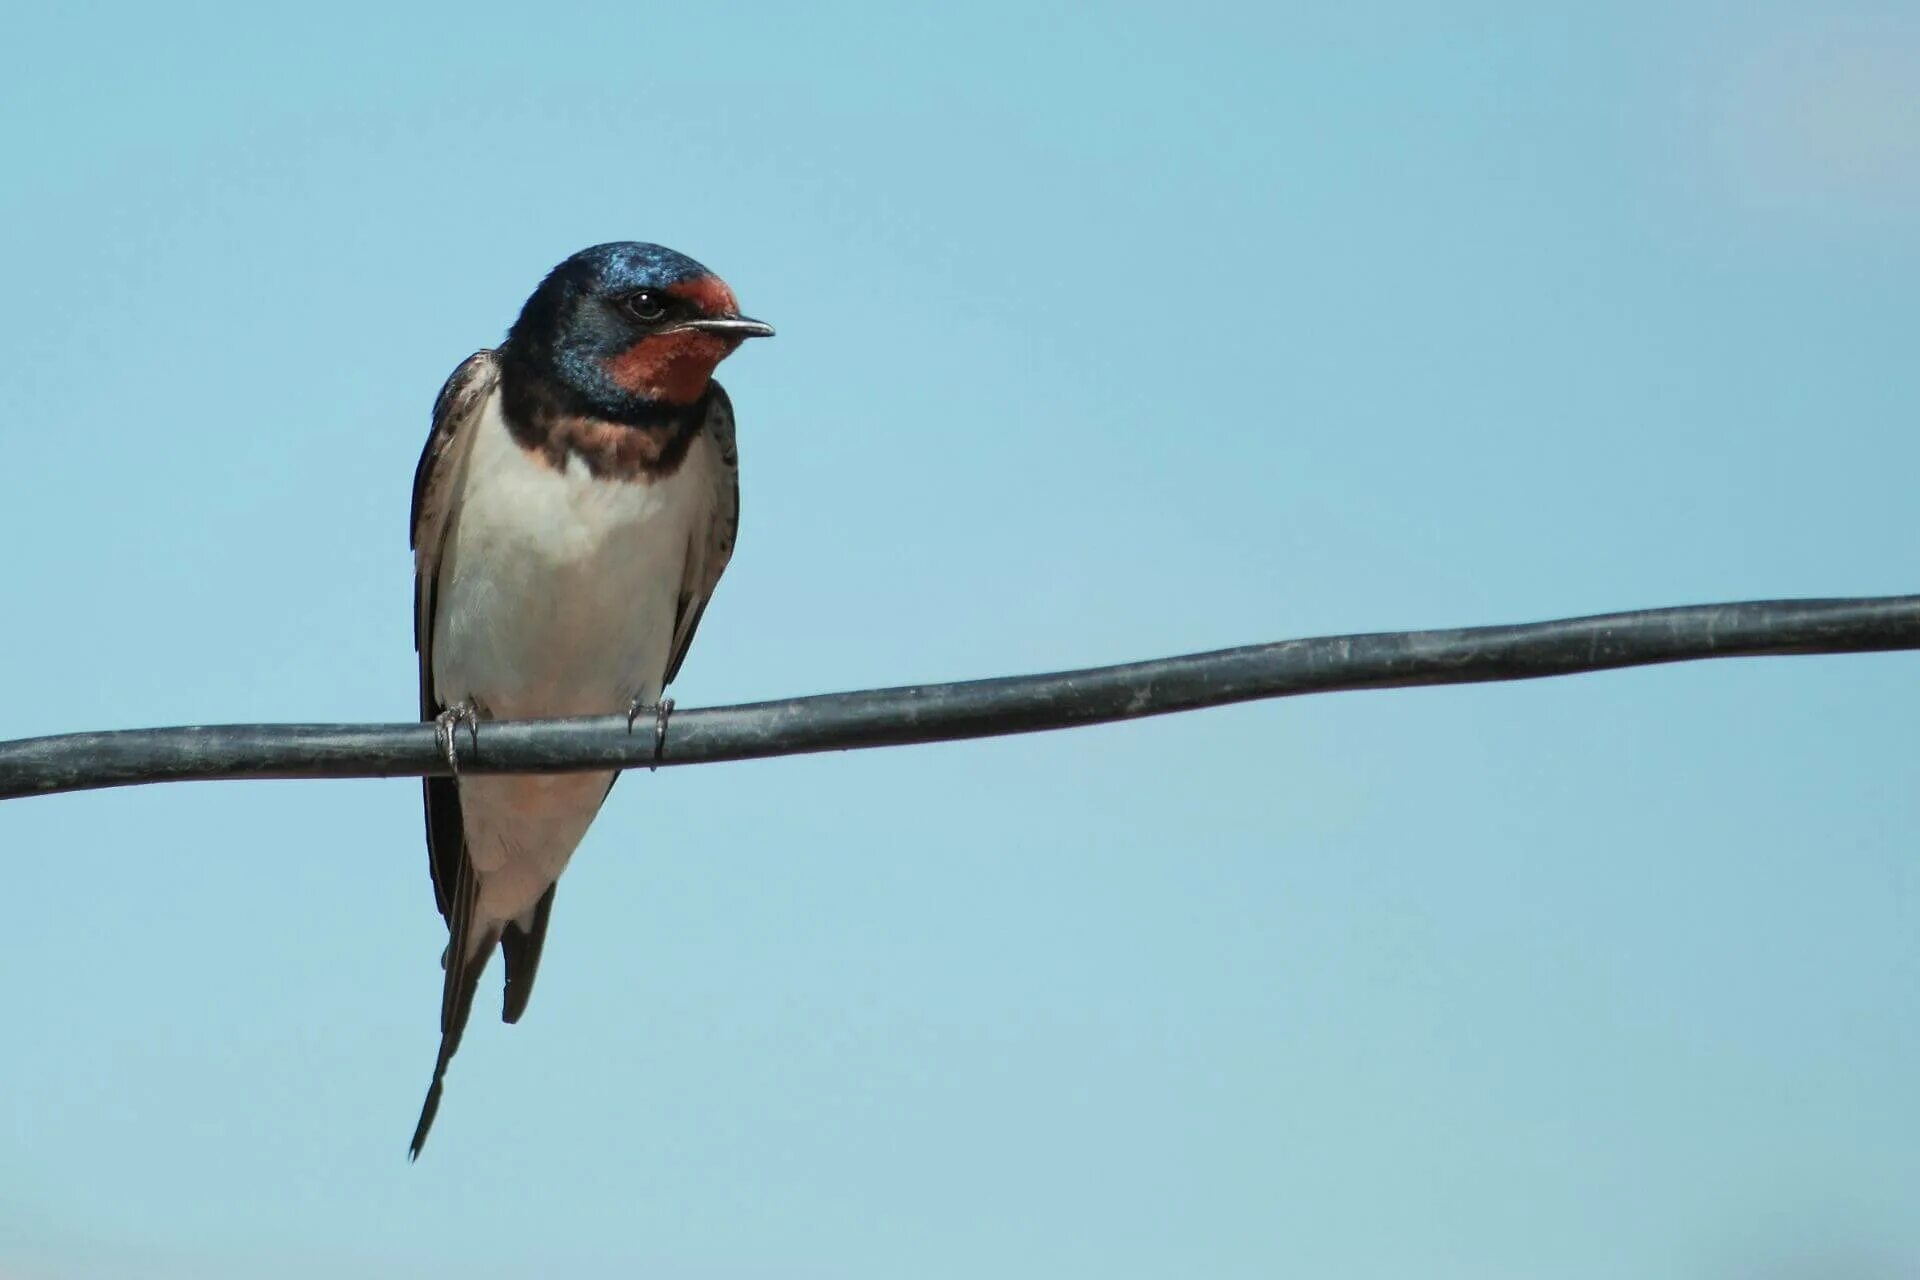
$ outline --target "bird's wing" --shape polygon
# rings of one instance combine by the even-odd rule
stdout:
[[[415,555],[416,576],[415,643],[420,659],[423,718],[429,718],[441,709],[431,694],[432,622],[441,557],[465,458],[470,449],[482,408],[498,381],[499,371],[494,352],[482,349],[463,361],[445,382],[434,403],[431,431],[416,468],[412,497],[409,544]]]
[[[498,382],[499,369],[492,351],[479,351],[462,363],[446,382],[435,402],[431,432],[417,467],[412,500],[411,543],[415,556],[415,640],[418,653],[421,716],[433,720],[446,706],[433,683],[433,630],[439,582],[456,498],[483,408]],[[423,778],[426,838],[436,902],[449,927],[441,1017],[442,1038],[432,1083],[409,1150],[417,1157],[436,1112],[446,1069],[468,1020],[478,980],[493,942],[475,948],[471,935],[478,882],[467,856],[457,783],[454,778]]]
[[[730,560],[738,529],[738,463],[733,411],[729,397],[719,383],[715,381],[703,430],[714,448],[719,464],[714,474],[711,513],[706,529],[696,529],[690,543],[676,614],[671,655],[663,683],[671,683],[679,671],[706,606]]]
[[[434,719],[447,705],[433,685],[433,626],[444,553],[464,467],[484,406],[499,378],[494,353],[482,350],[467,359],[451,375],[436,398],[430,434],[417,467],[413,491],[410,543],[415,555],[415,642],[419,660],[419,689],[422,720]],[[464,862],[457,788],[454,779],[426,778],[425,783],[427,831],[431,870],[439,910],[451,920],[454,904],[451,896],[459,867]]]

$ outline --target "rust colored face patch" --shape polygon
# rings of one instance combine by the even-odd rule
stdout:
[[[659,334],[644,338],[606,362],[607,373],[622,390],[648,401],[673,405],[690,405],[703,395],[716,365],[736,346],[735,341],[719,335],[693,331]]]
[[[716,276],[707,275],[669,285],[665,290],[669,295],[693,302],[705,316],[727,316],[738,314],[738,304],[732,290]]]

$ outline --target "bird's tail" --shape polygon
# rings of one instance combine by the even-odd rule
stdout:
[[[518,920],[507,922],[500,936],[500,945],[505,971],[502,1018],[509,1024],[517,1022],[524,1013],[529,1000],[544,944],[558,882],[548,887],[531,913]]]
[[[441,1040],[432,1078],[409,1148],[409,1161],[418,1158],[439,1107],[447,1068],[458,1046],[470,1016],[480,977],[501,934],[497,923],[475,938],[476,929],[487,927],[476,919],[479,881],[464,852],[449,916],[450,935],[446,954],[441,1016]]]

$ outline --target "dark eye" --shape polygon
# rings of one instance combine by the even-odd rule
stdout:
[[[625,296],[621,303],[622,309],[635,320],[645,323],[657,322],[665,316],[667,309],[665,300],[662,295],[651,290],[639,290]]]

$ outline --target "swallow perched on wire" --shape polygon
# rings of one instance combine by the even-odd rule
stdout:
[[[422,717],[433,720],[456,776],[424,779],[425,827],[436,902],[448,925],[439,1053],[408,1154],[416,1159],[428,1134],[485,965],[497,945],[505,967],[503,1019],[515,1023],[526,1009],[547,931],[557,880],[618,775],[612,772],[527,776],[459,776],[454,735],[482,720],[653,712],[661,735],[670,703],[663,701],[734,546],[738,511],[737,459],[731,403],[712,371],[746,339],[772,335],[772,327],[740,314],[732,289],[694,260],[657,245],[620,241],[583,250],[557,266],[533,292],[500,348],[478,352],[455,369],[438,396],[412,494],[411,544],[415,554],[415,625]]]

